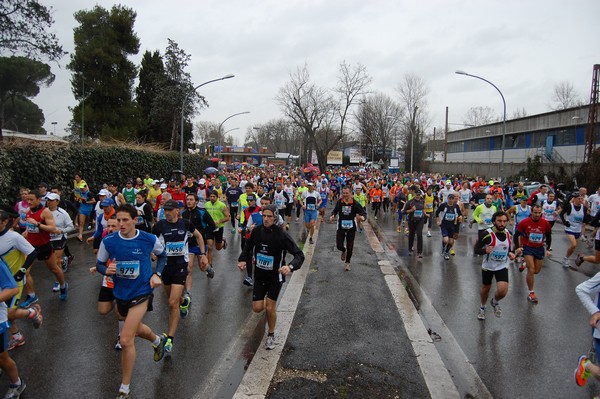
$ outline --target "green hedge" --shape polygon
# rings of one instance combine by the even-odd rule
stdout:
[[[62,186],[64,195],[71,194],[74,174],[80,173],[93,191],[97,192],[103,183],[116,182],[122,186],[128,178],[143,177],[143,172],[148,172],[152,178],[171,177],[171,171],[180,167],[179,152],[158,150],[151,146],[147,149],[126,143],[110,145],[71,145],[50,143],[12,142],[6,140],[0,144],[0,203],[13,204],[17,201],[19,189],[22,185],[31,189],[37,188],[38,183],[43,181],[49,185],[58,184]],[[200,175],[206,167],[207,160],[200,155],[184,154],[184,171],[189,174]]]

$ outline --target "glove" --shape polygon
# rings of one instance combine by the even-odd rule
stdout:
[[[571,225],[569,221],[565,221],[564,224],[566,227],[570,227]]]

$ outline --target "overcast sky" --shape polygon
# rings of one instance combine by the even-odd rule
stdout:
[[[224,129],[240,128],[230,133],[241,142],[247,129],[283,115],[275,100],[279,89],[289,80],[290,73],[306,63],[316,84],[326,87],[335,87],[338,67],[341,61],[364,64],[373,80],[371,90],[397,97],[396,88],[406,72],[421,76],[429,88],[428,109],[432,126],[443,126],[447,105],[450,123],[461,123],[466,111],[472,106],[488,106],[502,114],[502,99],[491,86],[477,79],[456,75],[455,69],[484,77],[498,86],[505,96],[508,116],[515,110],[524,108],[529,115],[548,111],[554,85],[561,81],[570,81],[584,100],[589,101],[593,63],[600,63],[599,29],[600,0],[410,0],[301,0],[208,0],[186,1],[131,0],[119,2],[76,0],[39,0],[53,7],[56,32],[65,51],[73,52],[74,12],[83,9],[90,10],[96,3],[108,9],[119,3],[137,11],[135,30],[141,42],[139,54],[132,60],[138,65],[145,50],[165,50],[168,38],[173,39],[192,59],[188,69],[195,85],[232,73],[235,78],[206,85],[199,90],[211,106],[194,117],[196,122],[203,120],[219,123],[233,113],[248,111],[252,113],[235,117],[226,122]],[[76,103],[71,92],[68,54],[58,65],[51,64],[56,77],[55,83],[33,99],[44,111],[48,130],[62,135],[71,117],[68,108]]]

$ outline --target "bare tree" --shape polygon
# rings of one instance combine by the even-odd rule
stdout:
[[[255,145],[258,147],[267,147],[271,153],[278,152],[299,153],[303,138],[302,131],[283,119],[271,120],[247,133],[245,141],[247,145]]]
[[[528,114],[525,108],[523,107],[519,108],[518,108],[514,111],[513,112],[510,119],[515,119],[522,118],[528,116]]]
[[[355,116],[358,129],[358,138],[361,143],[368,143],[371,155],[371,158],[381,158],[385,160],[388,158],[386,149],[392,148],[392,154],[396,152],[398,141],[398,136],[401,131],[403,116],[403,109],[390,96],[380,93],[368,97],[361,103],[358,111]]]
[[[340,66],[337,86],[333,91],[337,96],[332,95],[331,91],[318,86],[310,81],[310,75],[306,65],[290,75],[290,81],[280,89],[277,100],[286,116],[299,128],[303,130],[305,145],[302,149],[301,156],[301,162],[306,161],[311,149],[315,150],[319,164],[323,167],[326,165],[326,159],[328,152],[334,148],[344,137],[344,127],[351,108],[357,102],[357,98],[364,93],[371,80],[366,71],[365,67],[359,64],[355,66],[348,66],[344,61]]]
[[[430,122],[427,110],[427,102],[426,98],[429,91],[425,83],[419,76],[412,74],[406,74],[401,83],[397,86],[397,90],[400,100],[400,105],[404,112],[403,123],[405,142],[405,170],[413,169],[420,170],[424,151],[422,132],[427,129]]]
[[[496,116],[495,112],[491,107],[487,106],[478,106],[469,108],[463,118],[463,124],[471,126],[479,126],[489,124],[499,120],[497,116]]]
[[[584,104],[579,95],[575,90],[573,84],[567,81],[562,81],[554,85],[554,87],[552,99],[552,103],[547,106],[553,110],[561,110],[574,107],[580,106]]]

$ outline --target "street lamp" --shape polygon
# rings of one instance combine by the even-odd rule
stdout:
[[[185,105],[190,95],[196,92],[197,89],[201,87],[210,83],[231,78],[232,78],[236,75],[229,74],[220,78],[207,81],[196,86],[192,90],[188,92],[184,98],[181,109],[181,121],[180,144],[180,169],[183,173],[183,150],[184,128],[184,117]]]
[[[233,114],[224,119],[219,125],[217,131],[218,137],[218,141],[220,147],[221,144],[221,129],[224,123],[228,120],[236,116],[244,114],[248,114],[251,112],[249,111],[243,111],[245,112],[241,112]]]
[[[482,77],[470,74],[464,71],[459,70],[454,72],[457,74],[463,75],[479,79],[489,84],[495,88],[501,96],[503,103],[503,129],[502,136],[501,159],[501,164],[500,169],[501,175],[503,175],[504,169],[504,161],[506,126],[506,104],[505,99],[502,93],[498,87],[491,82]]]
[[[57,122],[55,121],[56,122],[51,122],[52,126],[53,124],[53,128],[54,132],[53,135],[56,136],[56,128]]]

